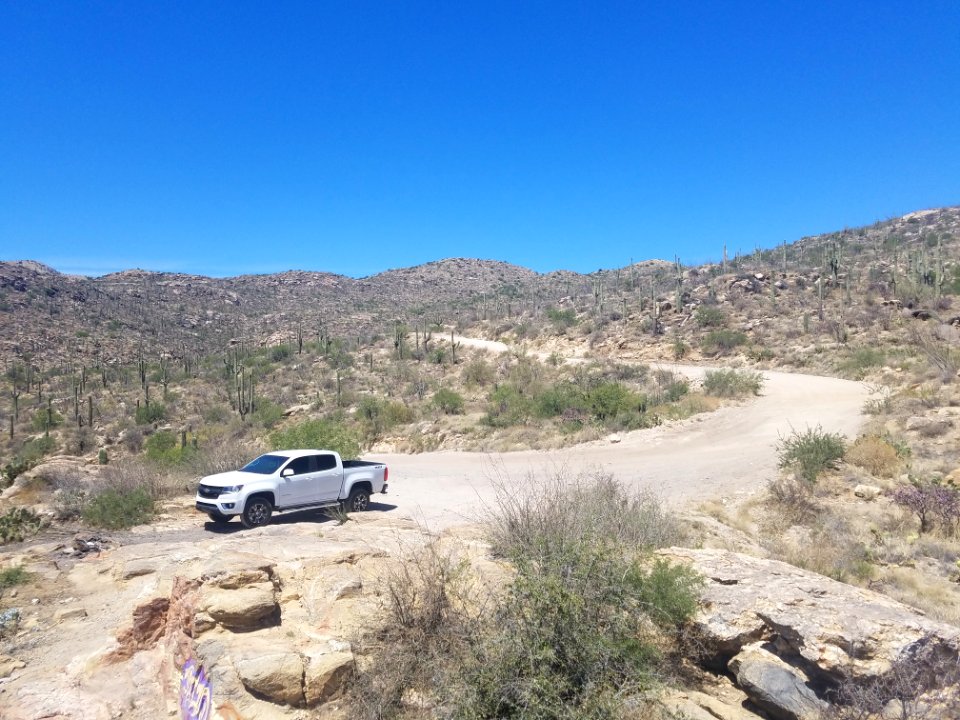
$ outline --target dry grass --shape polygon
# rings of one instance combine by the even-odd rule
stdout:
[[[845,460],[849,463],[865,470],[876,477],[889,478],[894,476],[900,468],[902,464],[895,448],[880,437],[873,435],[866,435],[858,438],[847,450],[845,454]]]

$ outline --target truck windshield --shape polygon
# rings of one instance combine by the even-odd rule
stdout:
[[[288,458],[281,456],[266,454],[260,456],[241,468],[241,471],[259,474],[271,474],[277,470]]]

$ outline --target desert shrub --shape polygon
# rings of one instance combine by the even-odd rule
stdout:
[[[576,312],[571,308],[566,309],[548,308],[546,314],[548,319],[559,332],[571,327],[576,324]]]
[[[960,717],[960,666],[948,654],[940,653],[932,646],[923,646],[907,658],[894,662],[883,674],[864,679],[852,674],[831,693],[832,709],[826,717],[830,720],[865,720],[893,717],[904,720],[937,720],[950,717]]]
[[[140,405],[136,408],[135,415],[135,421],[137,425],[145,425],[160,422],[166,419],[166,408],[162,403],[156,402]]]
[[[4,464],[2,472],[3,480],[0,485],[6,486],[10,484],[21,474],[29,470],[39,463],[42,459],[54,449],[56,445],[54,439],[48,436],[43,436],[25,441],[11,462]]]
[[[645,409],[646,400],[619,383],[613,382],[603,382],[589,389],[586,395],[587,406],[593,416],[601,421],[613,418],[622,412],[627,412]]]
[[[513,563],[517,573],[497,605],[485,637],[473,645],[464,669],[460,716],[479,718],[622,718],[624,697],[648,689],[657,672],[664,640],[695,611],[699,578],[688,569],[645,560],[645,552],[675,536],[676,523],[651,496],[631,496],[612,477],[601,475],[568,483],[562,477],[548,481],[549,492],[540,485],[518,492],[501,493],[488,525],[494,549]]]
[[[936,369],[941,380],[947,384],[955,380],[960,369],[960,350],[953,347],[951,343],[940,339],[929,333],[913,328],[911,334],[912,343],[926,357],[932,368]]]
[[[358,404],[356,414],[361,423],[364,436],[369,440],[374,440],[382,436],[384,432],[397,425],[411,422],[413,418],[413,413],[408,406],[400,402],[390,401],[371,396],[364,396]]]
[[[202,412],[202,416],[205,422],[209,424],[213,424],[224,423],[229,419],[231,414],[230,410],[226,405],[218,404],[213,404],[204,408]]]
[[[384,597],[388,621],[362,641],[372,660],[361,667],[351,690],[358,717],[373,720],[410,717],[409,699],[417,696],[444,708],[445,716],[458,718],[609,719],[625,717],[625,701],[652,687],[676,636],[676,628],[695,612],[700,579],[686,568],[650,559],[649,550],[678,540],[678,523],[652,495],[632,495],[607,475],[567,481],[559,476],[500,489],[485,526],[495,551],[513,564],[515,572],[496,588],[485,590],[470,575],[470,566],[435,541],[399,564],[387,579]]]
[[[680,378],[678,379],[673,379],[666,383],[662,389],[661,394],[661,401],[671,403],[677,402],[689,393],[690,385],[686,379]]]
[[[334,450],[347,459],[357,457],[360,453],[359,440],[354,432],[343,424],[334,420],[314,419],[304,421],[292,426],[275,431],[269,437],[272,449],[312,448]]]
[[[43,524],[43,519],[31,510],[23,507],[15,507],[0,515],[0,544],[23,541],[27,537],[39,531]]]
[[[493,367],[485,360],[481,357],[473,357],[464,367],[462,373],[462,377],[465,384],[471,387],[485,387],[494,381],[495,377],[495,373]]]
[[[769,502],[776,507],[787,521],[792,524],[805,524],[810,522],[819,514],[819,510],[811,492],[809,484],[799,479],[791,477],[780,477],[770,481],[767,486]]]
[[[31,419],[31,426],[35,432],[44,432],[62,425],[64,421],[63,415],[51,408],[40,408],[35,411]]]
[[[719,308],[711,306],[700,306],[695,313],[695,320],[698,326],[702,328],[721,328],[725,323],[726,319],[723,311]]]
[[[170,430],[160,430],[149,436],[145,443],[145,452],[148,459],[155,462],[170,465],[179,465],[189,461],[197,450],[190,444],[182,446],[180,438],[177,434]]]
[[[262,453],[263,448],[256,443],[250,444],[231,437],[214,443],[205,443],[190,459],[189,468],[193,476],[198,477],[234,470],[240,467],[253,457]]]
[[[256,403],[255,409],[251,414],[252,421],[264,429],[271,429],[284,418],[284,407],[267,399],[259,398]]]
[[[587,402],[581,389],[568,382],[562,382],[544,388],[536,397],[534,401],[534,411],[537,416],[543,418],[550,418],[583,413],[587,411]]]
[[[22,566],[14,566],[0,570],[0,591],[1,591],[26,583],[30,578],[30,573]]]
[[[686,357],[689,352],[689,346],[679,337],[675,337],[671,345],[674,360],[679,361]]]
[[[292,356],[292,348],[288,345],[282,344],[270,348],[269,355],[271,362],[281,362]]]
[[[719,329],[708,332],[701,341],[701,348],[704,353],[711,355],[720,355],[725,354],[736,348],[746,344],[748,339],[743,332],[726,329]]]
[[[507,427],[525,422],[529,418],[532,408],[531,399],[523,394],[517,385],[510,383],[505,383],[496,387],[490,395],[487,412],[485,418],[485,422],[494,427]]]
[[[446,414],[461,414],[464,410],[464,399],[459,393],[447,388],[440,388],[434,394],[432,400],[432,404],[442,412]]]
[[[794,430],[789,437],[779,439],[778,445],[779,464],[781,468],[795,470],[801,478],[809,482],[814,482],[820,473],[828,469],[835,469],[840,460],[844,457],[845,443],[843,436],[823,431],[821,426],[809,428],[802,432]]]
[[[92,496],[83,511],[83,519],[89,524],[95,527],[115,530],[127,528],[147,522],[154,514],[154,500],[145,487],[118,487],[106,487]]]
[[[741,371],[733,369],[707,370],[703,381],[703,389],[706,394],[717,397],[729,397],[733,398],[759,394],[763,384],[763,376],[760,372],[746,371]]]
[[[915,514],[920,522],[920,533],[930,532],[937,525],[945,534],[952,535],[956,534],[960,520],[960,489],[953,485],[940,482],[911,478],[911,482],[897,488],[892,494],[893,501],[908,509]]]
[[[840,362],[839,367],[840,371],[846,375],[855,379],[862,379],[870,369],[883,366],[885,359],[885,355],[882,350],[868,346],[854,349]]]
[[[892,477],[900,465],[900,459],[896,449],[882,438],[874,435],[865,435],[860,437],[846,450],[845,457],[846,461],[853,465],[860,467],[876,477]]]

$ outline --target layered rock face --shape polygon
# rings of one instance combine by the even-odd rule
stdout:
[[[862,707],[892,717],[911,717],[910,712],[925,712],[930,717],[960,717],[960,629],[928,619],[915,610],[879,594],[856,588],[781,562],[717,550],[668,549],[661,553],[670,560],[689,564],[705,577],[701,607],[691,630],[702,648],[702,663],[731,675],[756,708],[779,720],[817,720],[832,704]]]

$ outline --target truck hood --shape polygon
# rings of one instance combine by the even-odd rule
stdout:
[[[238,471],[227,471],[229,472],[220,473],[205,477],[200,480],[200,484],[216,487],[226,487],[246,484],[252,482],[258,478],[267,476],[259,476],[255,474]]]

